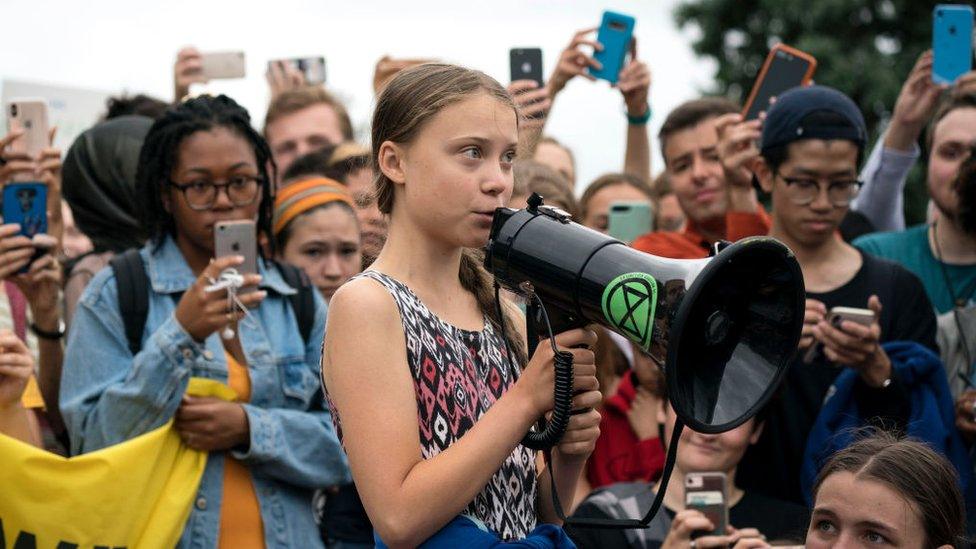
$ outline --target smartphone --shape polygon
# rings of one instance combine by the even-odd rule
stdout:
[[[47,211],[47,184],[39,182],[10,182],[3,187],[2,200],[2,212],[4,224],[16,223],[20,225],[20,235],[30,239],[39,234],[46,234],[48,230]],[[19,273],[27,272],[30,263],[42,256],[49,249],[36,246],[36,250],[30,262]]]
[[[13,98],[6,105],[7,132],[16,131],[25,131],[24,135],[10,144],[12,152],[25,153],[36,158],[49,145],[49,127],[47,102],[43,99],[37,98]]]
[[[244,262],[235,268],[242,274],[254,274],[258,272],[257,263],[256,225],[254,221],[242,220],[234,221],[218,222],[215,226],[215,242],[214,246],[216,258],[232,255],[240,255],[244,257]],[[252,286],[244,289],[239,293],[243,294],[251,291],[255,291],[256,287]]]
[[[510,51],[510,74],[512,82],[519,80],[531,80],[536,82],[541,89],[544,85],[542,58],[542,50],[539,48],[512,48]]]
[[[210,52],[201,54],[202,75],[208,80],[223,79],[236,79],[245,77],[245,55],[243,51],[231,51],[227,52]]]
[[[833,326],[839,329],[841,322],[845,320],[850,321],[869,327],[875,321],[875,314],[873,310],[868,309],[838,306],[830,309],[827,316],[827,321]]]
[[[952,84],[962,75],[972,70],[974,11],[972,6],[952,4],[938,4],[933,10],[933,57],[932,80],[938,84]]]
[[[602,64],[602,68],[598,71],[591,67],[588,72],[593,76],[607,81],[612,84],[616,84],[618,76],[624,65],[624,61],[632,43],[635,20],[632,16],[609,11],[605,11],[598,32],[597,41],[603,45],[603,50],[594,53],[594,58]]]
[[[871,309],[836,306],[829,309],[826,319],[829,324],[838,329],[844,320],[855,322],[863,326],[868,327],[875,321],[876,315]],[[823,343],[817,342],[807,350],[804,356],[803,361],[808,364],[813,362],[822,352]]]
[[[759,117],[760,112],[768,110],[771,99],[793,88],[810,84],[817,65],[817,60],[809,54],[783,44],[777,44],[770,51],[758,75],[742,111],[745,120],[753,120]]]
[[[714,524],[714,530],[706,532],[701,530],[692,537],[711,536],[726,536],[729,521],[728,514],[726,483],[727,478],[724,472],[700,472],[698,473],[688,473],[685,478],[685,490],[686,508],[699,510]]]
[[[652,231],[653,225],[653,215],[651,206],[648,202],[634,201],[620,201],[611,203],[608,215],[608,235],[629,245],[637,238]]]
[[[272,63],[282,63],[290,65],[302,73],[304,76],[306,84],[311,85],[320,85],[326,82],[326,64],[324,56],[310,57],[273,60],[268,63],[270,71]]]

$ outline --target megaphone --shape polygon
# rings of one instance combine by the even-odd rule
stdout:
[[[734,429],[755,415],[774,394],[796,352],[803,321],[805,292],[801,270],[791,250],[774,238],[756,237],[717,247],[714,257],[696,260],[673,260],[640,252],[613,238],[573,222],[565,212],[542,204],[542,197],[533,194],[525,210],[496,209],[485,256],[485,266],[503,288],[541,301],[541,314],[530,312],[528,322],[536,325],[536,336],[598,323],[632,340],[664,369],[669,398],[680,422],[701,433],[714,434]],[[561,436],[559,424],[544,442],[551,444]]]
[[[754,237],[727,246],[710,259],[674,260],[643,253],[603,234],[572,222],[566,213],[541,204],[541,197],[533,199],[526,210],[496,209],[484,264],[502,286],[516,293],[534,292],[545,303],[554,333],[596,322],[628,338],[663,366],[671,402],[679,419],[696,431],[711,434],[727,431],[747,421],[767,402],[780,383],[797,348],[803,321],[805,293],[801,269],[789,248],[771,237]]]

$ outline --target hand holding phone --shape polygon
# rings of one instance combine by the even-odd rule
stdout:
[[[198,83],[206,83],[207,79],[202,73],[201,54],[195,47],[189,46],[178,51],[174,66],[174,101],[178,102],[188,95],[191,84]]]
[[[808,85],[811,81],[817,65],[816,59],[809,54],[783,44],[777,44],[770,51],[758,75],[742,112],[746,120],[758,119],[760,112],[768,110],[773,98],[795,87]]]
[[[594,59],[600,64],[600,68],[590,67],[589,72],[591,76],[605,80],[612,84],[616,84],[625,60],[626,55],[632,46],[633,33],[635,25],[635,19],[631,16],[610,11],[605,11],[598,31],[597,42],[603,47],[595,52]]]
[[[704,536],[725,536],[729,524],[728,511],[727,478],[724,472],[695,472],[686,474],[685,485],[686,508],[700,511],[713,525],[714,529],[710,531],[699,531],[692,538]]]
[[[972,70],[973,52],[974,11],[972,6],[952,4],[940,4],[935,7],[933,13],[933,55],[932,80],[938,84],[952,84],[962,75]]]
[[[214,247],[215,257],[220,258],[237,255],[243,256],[244,260],[236,269],[242,275],[257,274],[257,260],[256,227],[255,222],[247,220],[220,222],[215,225],[214,230],[215,242]],[[253,284],[241,288],[237,293],[241,295],[252,292],[258,289]]]
[[[233,79],[244,78],[246,74],[245,65],[245,55],[243,51],[228,51],[224,52],[214,52],[202,53],[200,57],[200,64],[202,76],[207,80],[222,79]]]

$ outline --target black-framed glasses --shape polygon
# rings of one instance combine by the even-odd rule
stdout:
[[[231,203],[236,207],[252,205],[257,198],[264,180],[260,176],[238,175],[229,178],[222,182],[218,182],[206,179],[199,179],[184,183],[169,181],[171,185],[182,192],[190,208],[199,211],[207,210],[213,207],[220,189],[225,191]]]
[[[790,200],[796,205],[807,205],[815,201],[820,194],[822,188],[820,183],[823,179],[808,177],[788,177],[778,173],[776,175],[784,181],[790,190]],[[863,182],[856,179],[849,180],[838,180],[828,181],[826,189],[828,200],[834,207],[846,207],[856,198]]]

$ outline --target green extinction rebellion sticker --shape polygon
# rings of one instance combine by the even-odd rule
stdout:
[[[657,299],[657,282],[651,275],[640,272],[624,273],[615,278],[605,287],[602,297],[602,307],[605,317],[611,326],[646,350],[650,346]]]

